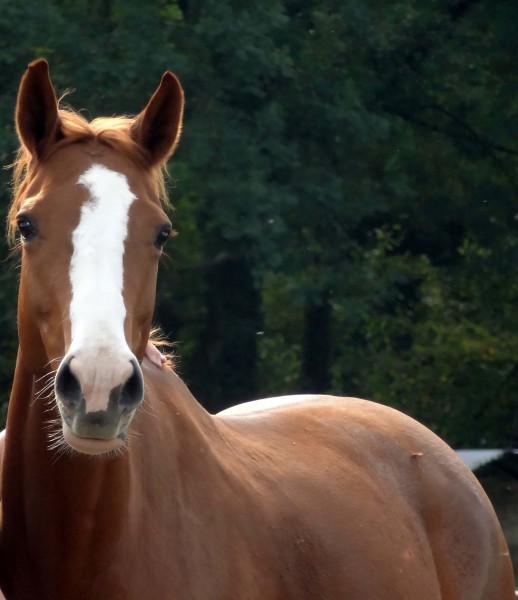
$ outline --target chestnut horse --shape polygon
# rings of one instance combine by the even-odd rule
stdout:
[[[144,110],[134,119],[97,119],[90,123],[77,114],[59,109],[44,60],[31,64],[21,82],[16,113],[17,129],[22,147],[16,167],[16,186],[9,226],[20,233],[22,252],[18,315],[19,349],[9,410],[2,476],[2,519],[0,535],[0,584],[8,600],[123,600],[511,600],[514,596],[512,569],[506,544],[492,507],[474,477],[450,449],[429,430],[395,410],[363,400],[322,396],[295,396],[253,402],[209,416],[171,368],[158,369],[144,359],[154,305],[157,264],[172,227],[163,210],[163,166],[177,143],[181,126],[184,92],[175,76],[167,72]]]

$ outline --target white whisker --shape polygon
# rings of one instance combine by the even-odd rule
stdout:
[[[145,407],[143,402],[143,404],[138,409],[144,412],[150,416],[156,419],[159,419],[158,411],[152,412]]]

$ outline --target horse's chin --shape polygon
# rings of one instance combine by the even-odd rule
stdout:
[[[88,455],[96,456],[112,454],[122,449],[125,443],[119,436],[112,439],[101,439],[80,437],[74,433],[66,423],[63,423],[63,435],[66,442],[74,451]]]

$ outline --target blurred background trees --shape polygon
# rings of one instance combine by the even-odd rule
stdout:
[[[12,163],[16,145],[12,117],[19,80],[28,62],[39,56],[47,57],[58,93],[75,88],[63,101],[93,116],[139,112],[165,69],[176,71],[185,86],[187,105],[183,138],[171,165],[170,195],[176,208],[172,218],[179,235],[170,243],[159,280],[156,319],[177,346],[180,374],[210,411],[266,395],[308,391],[367,396],[416,416],[455,446],[506,446],[516,442],[518,423],[518,195],[517,98],[518,4],[503,1],[441,0],[436,2],[352,0],[263,0],[255,4],[227,0],[25,0],[24,4],[0,0],[0,163]],[[0,379],[2,403],[7,403],[16,351],[16,256],[5,260],[0,271]],[[1,174],[3,213],[10,200],[9,172]]]

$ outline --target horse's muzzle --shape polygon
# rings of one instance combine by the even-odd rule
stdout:
[[[89,377],[85,380],[85,373],[72,364],[73,358],[63,360],[56,376],[55,387],[57,403],[63,422],[65,439],[71,446],[79,451],[83,451],[89,444],[81,443],[77,439],[96,441],[118,441],[119,446],[123,444],[127,435],[127,429],[136,409],[143,400],[143,376],[137,361],[133,357],[125,371],[124,379],[114,386],[105,383],[115,384],[113,378],[104,377],[95,370],[90,369],[86,372]],[[98,368],[102,371],[107,366],[100,364]],[[105,385],[100,385],[99,381],[104,381]],[[85,453],[104,453],[87,451]]]

